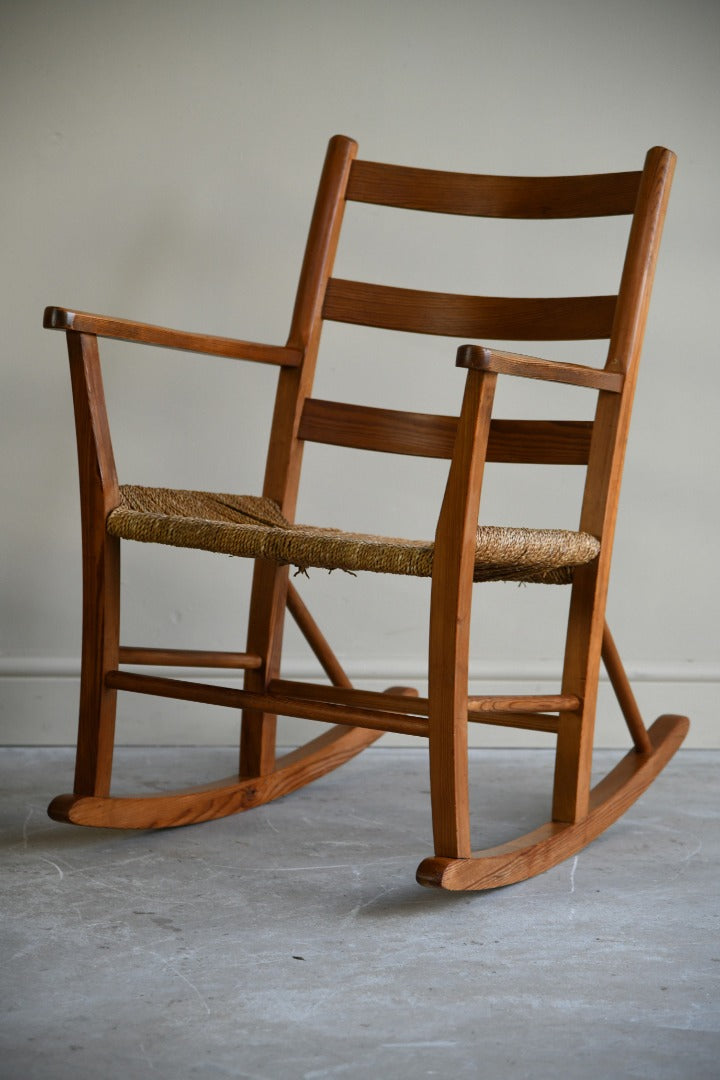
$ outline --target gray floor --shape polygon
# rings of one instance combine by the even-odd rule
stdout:
[[[221,821],[155,834],[84,830],[56,824],[44,817],[46,800],[69,787],[71,756],[67,750],[32,749],[0,752],[4,781],[0,805],[3,921],[3,1013],[0,1076],[8,1078],[249,1078],[267,1080],[432,1077],[717,1079],[720,1075],[717,782],[718,753],[681,752],[651,789],[619,823],[576,858],[532,881],[489,893],[453,895],[422,889],[413,882],[416,864],[431,851],[425,752],[374,749],[314,785],[271,806]],[[495,843],[546,819],[552,763],[545,751],[487,751],[473,753],[474,843]],[[120,750],[117,771],[127,789],[158,789],[157,776],[174,783],[197,782],[231,772],[232,750]],[[603,772],[616,755],[602,753],[597,760]]]

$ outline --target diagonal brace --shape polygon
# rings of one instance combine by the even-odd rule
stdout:
[[[608,626],[605,621],[602,642],[602,659],[612,686],[636,748],[639,753],[652,753],[653,747],[618,651]]]

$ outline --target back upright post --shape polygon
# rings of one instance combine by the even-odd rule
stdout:
[[[335,136],[329,144],[319,186],[309,232],[288,341],[288,345],[303,351],[303,362],[299,367],[282,369],[279,377],[262,495],[273,500],[289,520],[294,520],[302,457],[303,442],[297,436],[303,405],[312,387],[322,324],[322,308],[327,282],[332,269],[344,211],[344,196],[351,164],[357,152],[357,144],[346,136]],[[244,685],[246,690],[263,693],[279,674],[288,582],[288,568],[266,560],[256,560],[254,571],[248,629],[248,649],[263,659],[262,667],[256,671],[246,671]],[[275,761],[276,716],[246,708],[243,712],[240,752],[240,776],[247,777],[265,775],[273,769]]]
[[[675,163],[675,155],[663,148],[652,148],[646,158],[631,229],[605,369],[625,374],[621,394],[600,391],[594,424],[580,524],[580,529],[601,539],[601,551],[597,562],[576,568],[570,604],[562,690],[562,694],[577,694],[583,702],[580,712],[561,715],[557,751],[552,819],[561,822],[577,822],[588,814],[595,715],[604,626],[606,599],[622,472],[635,387],[657,257]]]

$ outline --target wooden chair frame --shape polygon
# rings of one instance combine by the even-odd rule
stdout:
[[[448,889],[483,889],[527,879],[577,852],[622,814],[671,758],[689,728],[686,717],[662,716],[646,731],[604,616],[621,471],[652,281],[675,159],[665,148],[651,149],[641,172],[569,177],[517,178],[441,173],[357,160],[355,142],[339,135],[331,140],[320,182],[287,345],[273,346],[183,332],[58,308],[46,309],[45,327],[66,331],[75,411],[80,475],[84,591],[81,695],[74,793],[54,798],[48,813],[58,821],[123,828],[155,828],[199,822],[244,810],[286,794],[342,764],[387,731],[428,736],[435,854],[419,864],[418,882]],[[119,645],[119,539],[107,532],[107,518],[120,501],[99,365],[97,338],[104,337],[278,365],[280,369],[263,492],[293,522],[303,447],[308,440],[451,460],[436,532],[431,594],[428,698],[399,686],[382,693],[355,690],[290,580],[287,567],[262,558],[255,562],[246,654],[127,647]],[[468,655],[476,528],[485,460],[585,464],[587,471],[579,528],[600,540],[600,556],[574,570],[562,685],[554,695],[468,697]],[[634,215],[618,296],[534,300],[444,295],[351,282],[331,277],[345,203],[352,200],[436,212],[524,218]],[[470,343],[459,348],[456,363],[467,372],[460,418],[430,416],[319,401],[310,397],[323,319],[477,339],[548,340],[610,338],[604,369],[530,358]],[[117,690],[237,707],[243,711],[239,773],[204,787],[151,796],[115,797],[110,790]],[[557,744],[552,820],[511,843],[480,852],[471,848],[468,800],[468,721],[555,732]],[[497,376],[517,376],[585,387],[597,395],[595,422],[500,421],[490,418]],[[593,790],[589,786],[600,659],[606,666],[635,746]],[[328,675],[328,685],[290,682],[279,677],[284,611],[289,610]],[[170,665],[244,670],[244,690],[128,672],[124,665]],[[334,728],[276,761],[276,715],[330,721]]]

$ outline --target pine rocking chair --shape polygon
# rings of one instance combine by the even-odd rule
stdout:
[[[435,854],[419,864],[417,881],[451,890],[480,890],[528,879],[576,853],[617,819],[648,786],[680,746],[689,726],[685,717],[664,714],[646,731],[604,615],[622,465],[651,287],[675,160],[667,149],[650,149],[642,172],[535,178],[450,173],[357,160],[357,143],[338,135],[330,141],[313,214],[287,345],[266,345],[173,330],[53,307],[45,310],[44,326],[67,332],[79,458],[84,589],[82,671],[74,794],[57,796],[48,808],[52,819],[83,825],[143,829],[185,825],[228,815],[285,795],[346,762],[386,731],[428,736]],[[280,368],[262,497],[118,485],[108,427],[98,353],[99,336],[275,365]],[[619,295],[540,299],[443,294],[343,280],[331,276],[346,201],[449,214],[531,219],[633,215]],[[467,373],[459,418],[329,402],[310,396],[324,319],[467,340],[610,340],[605,368],[544,360],[471,343],[460,345],[455,363]],[[120,646],[119,642],[120,539],[183,546],[255,559],[246,654]],[[289,566],[431,576],[428,698],[398,686],[383,693],[355,690],[289,578]],[[372,536],[294,524],[304,441],[450,460],[434,543]],[[239,771],[211,785],[150,796],[118,797],[110,793],[116,695],[119,690],[239,708],[243,711]],[[549,695],[468,697],[469,618],[473,583],[487,579],[571,584],[563,678],[559,693]],[[558,738],[551,821],[497,848],[473,850],[470,842],[467,738],[469,721],[554,733]],[[586,478],[578,531],[477,526],[484,461],[585,465]],[[586,388],[598,395],[594,421],[494,420],[491,413],[497,375],[536,379]],[[594,720],[601,658],[635,745],[601,782],[590,790]],[[285,610],[290,612],[328,675],[328,685],[283,680],[279,670]],[[244,669],[244,690],[122,670],[129,664]],[[331,730],[275,760],[276,715],[330,722]]]

